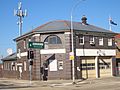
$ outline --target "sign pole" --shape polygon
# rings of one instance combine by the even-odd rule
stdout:
[[[28,54],[29,66],[29,84],[31,87],[32,75],[32,69],[31,60],[32,62],[30,55],[30,49],[28,50]]]
[[[32,59],[34,59],[34,55],[33,54],[34,54],[33,52],[30,51],[30,49],[44,49],[44,42],[28,42],[28,48],[29,48],[29,50],[28,49],[29,71],[31,72],[29,74],[30,77],[29,78],[30,79],[30,85],[31,85],[31,81],[32,81],[32,64],[33,64],[33,62]],[[41,80],[41,75],[40,75],[40,80]],[[40,58],[41,58],[41,55],[40,55]],[[41,61],[40,61],[40,64],[41,64]],[[40,65],[40,68],[41,68],[41,65]],[[40,59],[41,60],[41,59]]]
[[[30,73],[29,72],[30,76],[30,82],[29,83],[31,87],[32,75],[32,65],[29,65]],[[31,60],[32,59],[29,59],[29,63]]]

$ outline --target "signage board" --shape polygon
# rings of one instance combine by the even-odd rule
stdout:
[[[44,49],[44,42],[29,42],[28,45],[29,48],[38,49]]]

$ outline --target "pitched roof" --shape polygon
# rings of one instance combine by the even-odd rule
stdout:
[[[17,60],[17,53],[14,53],[0,60],[5,61],[12,60],[10,61],[14,60]]]
[[[40,32],[44,32],[55,31],[70,30],[70,28],[71,22],[66,20],[55,20],[57,21],[52,21],[45,24],[43,24],[43,25],[38,27],[33,30],[31,31],[33,32],[37,32],[35,31]],[[109,30],[104,29],[96,26],[90,25],[91,24],[84,25],[80,22],[73,22],[73,29],[76,30],[83,30],[87,31],[100,32],[111,33],[115,33]]]
[[[27,35],[28,37],[29,34],[38,33],[54,32],[56,32],[70,31],[71,26],[71,22],[67,20],[54,20],[56,21],[52,21],[44,24],[40,26],[25,34],[13,40],[16,40],[22,38]],[[87,31],[96,32],[101,32],[106,33],[115,34],[115,33],[109,30],[104,29],[93,25],[87,24],[88,25],[84,25],[80,22],[73,22],[73,30]]]

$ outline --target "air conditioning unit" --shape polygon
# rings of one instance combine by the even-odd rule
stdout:
[[[94,41],[90,41],[90,45],[95,45],[95,42]]]

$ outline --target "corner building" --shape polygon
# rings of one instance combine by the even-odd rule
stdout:
[[[24,79],[29,79],[29,61],[27,58],[28,44],[29,41],[34,42],[44,42],[44,49],[30,49],[34,51],[34,56],[32,68],[32,79],[36,80],[59,79],[72,79],[72,62],[69,58],[69,54],[71,51],[71,36],[70,21],[64,20],[58,20],[56,21],[52,21],[42,25],[25,34],[21,36],[16,38],[15,40],[17,44],[17,65],[18,69],[16,69],[20,72],[18,75],[19,78]],[[75,59],[74,61],[75,63],[75,78],[78,79],[85,78],[83,79],[92,78],[106,77],[113,76],[115,72],[113,68],[117,66],[115,64],[115,55],[116,55],[114,39],[115,33],[111,31],[91,25],[87,23],[87,19],[86,17],[82,17],[82,22],[73,22],[73,35]]]

